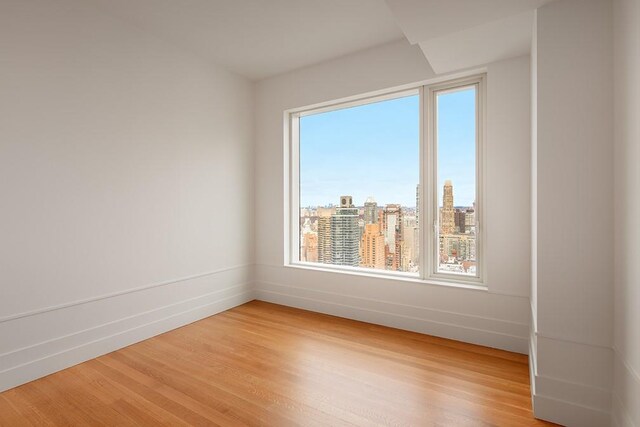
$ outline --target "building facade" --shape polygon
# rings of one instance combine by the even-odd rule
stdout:
[[[330,217],[330,242],[331,264],[358,267],[360,263],[359,239],[360,235],[359,227],[358,223],[359,219],[358,208],[353,205],[351,196],[341,196],[340,201],[340,206],[336,209],[336,213]]]

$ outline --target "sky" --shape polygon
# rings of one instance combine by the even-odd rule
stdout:
[[[300,122],[300,207],[338,204],[340,195],[352,195],[354,205],[361,206],[370,195],[380,205],[396,203],[409,207],[416,206],[416,186],[419,181],[419,96],[416,95],[301,117]],[[438,114],[439,200],[445,179],[451,179],[454,187],[454,202],[456,206],[470,206],[474,201],[475,182],[475,94],[473,89],[438,95]]]

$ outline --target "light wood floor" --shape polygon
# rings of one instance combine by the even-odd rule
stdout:
[[[0,394],[0,426],[40,425],[107,426],[149,425],[213,425],[322,426],[345,425],[488,426],[530,426],[547,424],[532,418],[527,358],[521,355],[261,302],[254,301],[244,305],[32,382]]]

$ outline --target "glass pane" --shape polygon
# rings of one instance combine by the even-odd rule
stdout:
[[[476,237],[476,125],[476,85],[452,91],[437,92],[437,146],[438,198],[439,202],[437,243],[438,247],[437,272],[473,276],[477,276]]]
[[[417,273],[419,268],[418,238],[417,185],[419,181],[419,95],[409,96],[300,117],[299,126],[300,176],[300,261],[374,269]]]

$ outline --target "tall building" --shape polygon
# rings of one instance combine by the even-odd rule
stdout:
[[[454,216],[455,220],[455,228],[457,232],[464,234],[466,231],[466,225],[465,227],[466,219],[466,209],[456,209],[455,212]]]
[[[318,262],[328,264],[332,264],[331,251],[331,225],[330,227],[331,220],[331,210],[322,210],[318,209],[317,232],[318,239],[317,244]]]
[[[314,232],[310,231],[305,233],[303,239],[304,239],[303,252],[301,255],[302,261],[311,262],[318,262],[318,234]]]
[[[446,180],[444,185],[443,192],[443,204],[441,211],[440,234],[443,235],[453,234],[455,230],[455,224],[453,192],[453,188],[451,180]]]
[[[385,244],[388,245],[391,253],[395,252],[395,237],[400,227],[402,221],[401,214],[401,206],[397,204],[387,204],[382,212],[382,229],[385,239]]]
[[[331,264],[357,267],[360,263],[359,256],[359,228],[358,223],[359,217],[358,212],[358,208],[353,205],[351,196],[341,196],[340,201],[340,206],[336,209],[336,213],[331,216],[330,221],[331,262]]]
[[[389,204],[384,207],[382,218],[383,232],[387,256],[386,263],[387,268],[394,270],[400,270],[402,251],[402,210],[400,205],[396,204]]]
[[[378,222],[377,205],[373,197],[368,197],[364,205],[364,220],[365,224],[375,224]]]
[[[380,231],[380,227],[378,223],[365,224],[365,229],[360,244],[360,266],[368,268],[385,269],[385,250],[384,237]]]
[[[404,222],[402,234],[404,245],[402,251],[403,258],[401,263],[403,271],[416,271],[418,263],[418,249],[419,233],[416,225],[417,221],[416,217],[408,215],[404,217]]]
[[[465,213],[465,232],[468,233],[475,233],[475,209],[471,208],[468,208]]]
[[[301,208],[301,216],[300,237],[299,241],[300,245],[300,261],[307,262],[307,252],[306,247],[307,243],[306,234],[312,231],[311,226],[310,218],[308,217],[302,218],[302,210]]]

